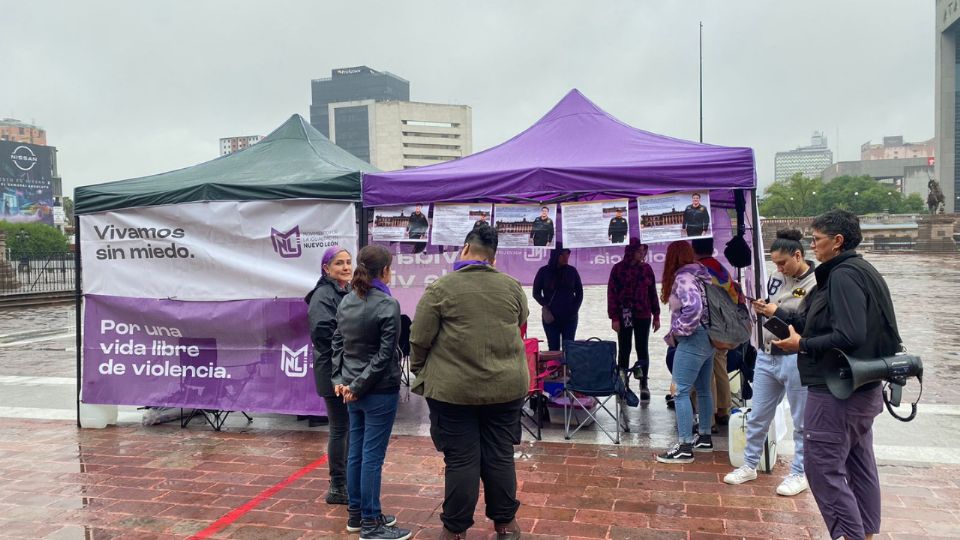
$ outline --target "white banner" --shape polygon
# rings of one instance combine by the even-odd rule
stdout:
[[[330,245],[339,244],[356,256],[357,236],[354,203],[313,200],[285,200],[281,201],[238,201],[204,202],[137,208],[80,216],[83,293],[146,298],[170,298],[180,300],[228,300],[304,296],[319,278],[323,253]]]

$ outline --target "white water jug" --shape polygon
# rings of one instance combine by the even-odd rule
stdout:
[[[116,425],[118,416],[118,406],[114,405],[103,405],[80,403],[80,424],[82,428],[102,429],[109,425]]]
[[[734,409],[731,413],[728,426],[729,456],[730,462],[735,468],[744,465],[744,454],[747,438],[747,420],[751,409]],[[767,437],[764,443],[757,469],[764,472],[770,472],[777,462],[777,437],[775,433],[776,422],[771,422]]]

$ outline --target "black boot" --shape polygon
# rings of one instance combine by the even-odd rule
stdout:
[[[312,427],[325,426],[329,424],[328,416],[308,416],[308,427]]]
[[[338,505],[347,505],[349,502],[346,485],[341,481],[336,482],[331,480],[329,489],[325,499],[327,504]]]
[[[640,379],[640,400],[643,402],[649,402],[651,395],[648,386],[648,377],[645,376]]]
[[[497,540],[519,540],[521,537],[521,530],[515,518],[511,522],[504,524],[495,524],[495,529]]]

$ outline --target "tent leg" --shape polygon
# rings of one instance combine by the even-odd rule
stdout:
[[[760,223],[756,188],[750,190],[750,195],[751,209],[753,250],[754,256],[754,276],[755,294],[758,299],[763,298],[764,288],[765,284],[761,283],[763,273],[762,268],[765,258],[762,252]],[[757,339],[759,344],[763,344],[762,328],[760,324],[757,324]]]
[[[74,215],[75,239],[75,257],[74,262],[75,270],[75,313],[76,335],[76,380],[77,384],[76,389],[76,400],[77,428],[81,427],[80,416],[80,401],[82,382],[82,304],[81,277],[81,256],[80,233],[80,225],[79,216]]]
[[[368,226],[368,211],[361,203],[357,203],[359,224],[358,230],[359,234],[358,243],[358,249],[361,249],[368,244],[369,227]]]

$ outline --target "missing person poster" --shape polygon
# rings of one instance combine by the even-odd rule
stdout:
[[[435,204],[434,209],[432,226],[430,230],[430,240],[433,245],[443,245],[462,246],[467,234],[476,227],[482,225],[491,225],[492,204]]]
[[[629,238],[628,198],[615,200],[563,203],[562,210],[564,219],[563,234],[563,247],[571,248],[595,247],[625,245]]]
[[[637,201],[640,218],[641,238],[644,243],[672,242],[676,240],[712,237],[709,191],[683,192],[662,195],[639,197]]]
[[[495,208],[495,226],[498,232],[499,247],[554,247],[556,230],[555,224],[556,210],[556,205],[497,204]]]
[[[407,242],[426,242],[429,232],[428,205],[417,204],[408,206],[380,207],[374,210],[372,233],[374,241]]]

